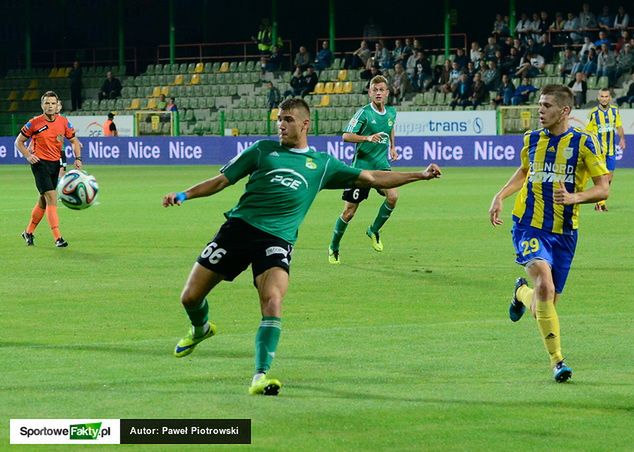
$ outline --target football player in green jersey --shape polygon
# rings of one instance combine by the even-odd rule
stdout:
[[[189,334],[179,341],[174,352],[176,357],[189,355],[199,343],[216,334],[216,327],[209,322],[209,307],[208,294],[220,281],[231,281],[251,264],[254,284],[258,292],[262,317],[255,339],[255,373],[249,390],[249,394],[277,395],[282,385],[280,381],[267,375],[278,345],[281,329],[282,302],[288,287],[291,256],[299,227],[318,192],[322,189],[338,189],[349,187],[389,189],[415,181],[433,179],[441,176],[440,168],[433,163],[421,172],[370,171],[350,167],[325,153],[315,152],[308,147],[307,136],[310,114],[308,105],[300,98],[284,100],[279,107],[278,120],[279,142],[261,140],[255,143],[224,166],[219,175],[195,185],[183,192],[166,194],[163,198],[163,206],[180,205],[186,200],[213,195],[243,178],[248,177],[244,192],[236,206],[224,214],[227,219],[215,236],[202,251],[193,267],[181,295],[181,301],[192,324]]]
[[[390,170],[390,160],[395,160],[397,156],[394,143],[394,126],[396,118],[396,112],[394,108],[386,105],[389,93],[388,83],[384,76],[378,75],[371,79],[368,92],[371,102],[358,110],[350,121],[343,134],[344,141],[356,143],[356,149],[352,167],[370,170]],[[344,190],[342,197],[344,201],[344,210],[336,222],[331,242],[329,248],[329,263],[334,264],[340,264],[339,256],[340,242],[350,221],[354,216],[360,203],[369,197],[370,188],[353,187]],[[370,238],[373,249],[379,252],[383,250],[383,246],[379,233],[380,229],[390,217],[398,199],[398,192],[396,188],[376,190],[386,198],[380,207],[374,222],[366,229],[366,235]]]

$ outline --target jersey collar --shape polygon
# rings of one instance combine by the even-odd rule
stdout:
[[[374,112],[375,112],[380,115],[385,115],[387,112],[387,107],[388,106],[384,105],[384,109],[383,112],[378,111],[375,107],[373,103],[374,102],[370,102],[370,106]]]
[[[288,148],[289,151],[294,153],[303,154],[307,153],[310,149],[311,148],[308,147],[300,149],[296,148]]]

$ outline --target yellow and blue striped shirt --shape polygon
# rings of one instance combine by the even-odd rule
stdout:
[[[513,220],[517,223],[557,234],[572,234],[578,227],[579,204],[566,206],[554,203],[554,190],[562,181],[569,193],[583,191],[590,177],[597,177],[608,173],[597,142],[596,138],[580,129],[571,127],[563,134],[556,136],[544,128],[526,132],[524,136],[524,143],[520,155],[522,168],[528,170],[527,177],[515,201],[513,212]]]
[[[601,146],[601,151],[603,155],[611,156],[614,155],[616,147],[616,129],[622,126],[622,120],[618,109],[615,105],[610,105],[604,110],[598,106],[592,109],[588,116],[589,121],[586,130],[596,136]]]

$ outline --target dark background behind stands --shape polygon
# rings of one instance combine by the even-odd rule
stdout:
[[[38,52],[54,49],[70,49],[99,47],[117,47],[117,0],[31,0],[31,22],[33,58],[34,63]],[[174,0],[176,20],[176,43],[245,41],[255,34],[261,17],[270,17],[270,0],[246,1],[202,0]],[[417,0],[403,0],[393,3],[383,1],[348,0],[336,2],[336,33],[338,37],[361,36],[364,25],[371,16],[387,36],[443,33],[443,4],[440,0],[434,4]],[[157,45],[168,44],[168,0],[124,0],[125,46],[137,48],[140,72],[149,63],[155,63]],[[290,0],[277,0],[279,34],[285,39],[293,39],[295,52],[302,43],[314,55],[316,39],[328,36],[328,0],[316,0],[298,3]],[[496,1],[450,0],[451,8],[457,9],[457,24],[452,25],[452,32],[467,32],[470,41],[477,39],[482,45],[491,31],[495,13],[508,14],[509,1]],[[0,75],[10,68],[15,68],[19,57],[23,62],[24,46],[24,0],[0,0],[0,13],[4,19],[0,32]],[[516,0],[517,19],[522,12],[530,13],[544,9],[554,18],[554,12],[581,11],[581,1]],[[604,0],[590,2],[591,9],[595,14],[599,14],[603,5],[609,5],[612,14],[622,3],[630,14],[634,14],[632,3],[625,1]]]

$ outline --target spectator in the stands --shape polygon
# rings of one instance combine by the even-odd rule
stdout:
[[[331,66],[333,61],[333,54],[330,49],[328,41],[324,40],[322,43],[322,47],[319,51],[316,57],[315,62],[315,67],[319,72]]]
[[[422,57],[423,53],[422,51],[417,51],[409,56],[405,64],[405,68],[406,72],[413,82],[416,75],[416,71],[417,61]]]
[[[302,80],[303,89],[301,95],[303,97],[312,92],[313,92],[318,82],[318,76],[314,69],[313,65],[309,65],[306,70],[306,72],[303,77]]]
[[[159,99],[156,104],[156,110],[162,111],[166,110],[167,104],[166,98],[165,94],[160,93]]]
[[[71,111],[73,111],[81,109],[82,103],[82,70],[78,61],[74,61],[72,68],[68,76],[70,80],[71,107]]]
[[[634,103],[634,74],[632,74],[631,81],[630,81],[628,89],[625,95],[617,98],[616,100],[617,104],[619,107],[625,103],[629,103],[631,109]]]
[[[502,74],[514,74],[516,70],[520,65],[521,57],[517,48],[515,47],[511,47],[508,55],[505,56],[501,69]]]
[[[597,69],[597,55],[595,47],[590,48],[585,58],[586,59],[582,58],[583,67],[582,71],[587,78],[595,74]]]
[[[424,51],[423,47],[419,40],[418,39],[414,39],[413,41],[412,48],[412,52],[414,53],[417,51]]]
[[[456,106],[461,106],[464,110],[469,103],[469,99],[471,95],[471,87],[468,79],[466,73],[461,73],[459,77],[452,90],[452,99],[450,103],[452,110],[455,110]]]
[[[269,110],[269,112],[278,106],[281,101],[281,94],[278,88],[274,86],[273,82],[269,81],[267,84],[267,103]]]
[[[469,81],[472,82],[474,78],[475,74],[479,72],[479,70],[475,68],[475,67],[473,63],[474,62],[468,61],[467,65],[464,71],[467,75]]]
[[[380,75],[384,75],[379,66],[377,62],[371,66],[369,70],[363,71],[360,75],[361,79],[368,80],[366,85],[363,91],[363,93],[367,94],[370,86],[370,82],[374,77]]]
[[[615,79],[617,80],[624,74],[631,73],[634,65],[634,50],[630,43],[626,43],[618,54],[617,56],[617,60],[616,75]]]
[[[572,71],[575,66],[579,61],[576,55],[570,47],[566,47],[560,62],[559,71],[562,78],[562,83],[565,83],[566,77],[572,75]]]
[[[497,88],[497,94],[494,99],[491,100],[494,106],[504,105],[506,106],[511,105],[512,99],[515,92],[515,87],[510,78],[508,74],[502,75],[502,80],[500,84]]]
[[[438,65],[434,68],[434,83],[433,87],[436,92],[448,93],[452,92],[451,85],[449,84],[449,80],[452,68],[450,60],[446,60],[442,66]]]
[[[372,57],[375,63],[377,61],[381,69],[387,69],[392,67],[391,60],[391,54],[386,47],[383,40],[380,40],[375,43],[375,50]]]
[[[294,66],[302,71],[302,72],[306,70],[311,63],[311,55],[307,50],[305,46],[300,46],[298,51],[295,56],[294,62]]]
[[[531,54],[540,53],[540,44],[532,37],[531,37],[527,39],[526,47],[526,51],[524,55],[525,56],[527,56],[527,54]]]
[[[530,81],[527,77],[523,77],[520,85],[516,87],[516,89],[511,100],[512,105],[518,105],[528,103],[531,92],[539,91]]]
[[[482,80],[480,73],[476,73],[473,80],[471,87],[471,94],[465,106],[472,106],[474,110],[485,102],[488,95],[489,91],[486,86]]]
[[[503,15],[498,13],[495,18],[493,26],[492,33],[493,34],[499,37],[509,36],[509,29],[508,22]]]
[[[489,67],[482,72],[481,79],[485,85],[488,90],[494,90],[500,83],[501,78],[501,74],[496,62],[497,61],[492,60],[487,63]]]
[[[106,74],[106,78],[103,83],[101,87],[100,91],[98,95],[99,100],[108,99],[115,99],[121,96],[122,85],[119,79],[113,76],[112,72],[108,71]]]
[[[490,36],[487,40],[487,46],[486,44],[483,50],[484,56],[485,57],[483,57],[486,62],[495,58],[495,52],[500,48],[495,37],[494,36]]]
[[[555,55],[555,50],[551,42],[549,33],[544,33],[541,39],[541,43],[539,47],[538,53],[543,56],[546,64],[550,64],[553,60]]]
[[[453,91],[453,89],[458,82],[458,81],[460,77],[464,72],[457,62],[452,62],[451,65],[451,70],[449,74],[449,83],[451,87],[451,91]]]
[[[169,97],[167,103],[165,110],[174,112],[178,111],[178,109],[175,101],[175,97]]]
[[[429,59],[425,56],[424,52],[417,52],[418,57],[416,61],[415,71],[413,79],[413,88],[418,91],[426,91],[432,85],[433,71]]]
[[[531,22],[529,18],[527,13],[521,13],[520,20],[517,21],[515,29],[516,34],[520,40],[526,40],[531,29]]]
[[[584,42],[582,46],[579,51],[579,55],[578,53],[580,59],[587,55],[589,50],[592,48],[593,49],[595,48],[595,44],[591,40],[589,36],[586,36],[583,38]]]
[[[627,29],[629,25],[629,14],[625,10],[624,6],[619,6],[618,11],[614,19],[613,28],[619,31],[622,31]]]
[[[602,11],[597,17],[597,24],[600,29],[605,30],[609,32],[613,25],[614,21],[614,17],[610,13],[608,4],[602,7]]]
[[[600,48],[602,44],[607,44],[608,46],[611,45],[611,42],[606,31],[602,30],[598,32],[598,38],[594,43],[594,44],[596,48]]]
[[[630,32],[628,30],[624,30],[620,32],[620,35],[617,40],[615,44],[614,49],[616,52],[620,52],[623,48],[626,43],[630,42],[631,36],[630,37]]]
[[[608,87],[613,87],[616,73],[617,64],[616,59],[613,53],[609,48],[608,44],[603,43],[600,47],[600,49],[597,55],[597,71],[596,73],[597,77],[602,77],[604,76],[608,78]]]
[[[392,52],[392,59],[395,65],[397,64],[395,63],[400,63],[404,66],[406,65],[406,61],[407,61],[404,57],[405,47],[400,39],[396,39],[395,42],[395,47],[393,51]]]
[[[535,11],[532,15],[532,19],[530,23],[530,32],[527,38],[533,38],[534,41],[537,41],[539,36],[540,36],[540,25],[541,23],[540,14],[536,12]]]
[[[581,32],[581,27],[579,19],[574,13],[570,12],[567,15],[567,19],[564,24],[563,30],[567,32],[566,40],[570,44],[575,44],[580,43],[583,39]]]
[[[405,71],[401,63],[397,63],[394,67],[394,74],[391,80],[390,87],[391,94],[398,103],[402,102],[406,95],[412,91],[412,86],[410,80]]]
[[[271,52],[266,63],[264,68],[266,72],[275,72],[281,70],[281,57],[279,52],[279,48],[276,46],[271,46]]]
[[[355,50],[352,54],[348,56],[347,61],[346,67],[352,69],[365,68],[369,59],[370,59],[371,53],[370,49],[368,48],[367,41],[362,40],[359,48]]]
[[[515,75],[518,77],[522,77],[533,78],[539,76],[543,71],[545,64],[544,58],[540,55],[536,53],[527,53],[526,57],[523,58],[517,70]]]
[[[582,6],[582,10],[579,15],[579,18],[581,30],[586,31],[589,29],[597,28],[597,22],[595,14],[591,11],[589,3],[585,2]]]
[[[575,79],[570,82],[568,86],[572,91],[574,96],[574,100],[575,108],[580,108],[586,103],[587,89],[587,83],[585,79],[585,75],[581,72],[575,73]]]
[[[482,57],[483,59],[483,53],[478,42],[474,40],[471,44],[470,55],[470,59],[474,64],[475,68],[480,68]]]
[[[459,47],[456,49],[456,53],[454,57],[453,61],[459,64],[460,68],[462,69],[466,68],[467,64],[470,59],[465,54],[465,52],[463,48]]]
[[[403,57],[402,59],[404,63],[407,60],[411,54],[412,55],[414,52],[410,38],[405,38],[404,42],[403,53],[402,51]]]
[[[300,97],[304,88],[303,83],[303,73],[299,68],[295,68],[293,73],[289,82],[291,89],[284,92],[284,97]]]

